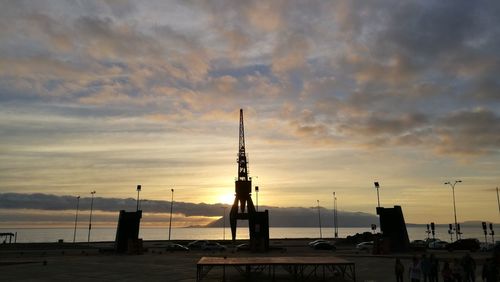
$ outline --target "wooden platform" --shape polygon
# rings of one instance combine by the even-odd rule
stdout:
[[[201,281],[210,271],[213,267],[222,267],[222,278],[225,282],[226,274],[226,266],[234,268],[242,275],[249,276],[253,273],[262,273],[267,271],[270,278],[274,281],[276,271],[276,267],[282,268],[296,279],[304,280],[314,276],[317,277],[319,271],[322,276],[323,280],[341,277],[343,281],[355,281],[355,267],[354,263],[338,257],[202,257],[197,264],[197,281]]]

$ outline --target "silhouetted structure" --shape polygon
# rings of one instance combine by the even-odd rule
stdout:
[[[381,251],[386,252],[405,252],[410,250],[410,246],[409,239],[401,206],[394,206],[394,208],[389,208],[377,207],[377,213],[380,217],[380,229],[382,233],[382,242],[380,242]]]
[[[342,258],[325,256],[311,257],[303,257],[305,256],[293,257],[290,256],[284,257],[269,256],[265,257],[202,257],[197,264],[197,274],[196,281],[199,282],[205,278],[211,270],[218,267],[222,267],[222,281],[226,281],[226,269],[233,267],[241,274],[246,277],[245,281],[254,281],[252,278],[255,274],[263,274],[262,271],[268,269],[270,277],[272,275],[272,280],[275,281],[275,274],[282,270],[293,277],[286,277],[291,281],[309,281],[312,277],[316,282],[316,272],[322,270],[323,281],[327,280],[356,281],[355,263]]]
[[[250,215],[249,221],[250,237],[250,246],[251,250],[256,251],[265,251],[269,250],[269,213],[267,209],[263,212],[256,212]]]
[[[267,250],[269,246],[269,220],[268,211],[261,212],[257,212],[252,201],[251,196],[252,185],[251,180],[248,176],[247,159],[245,147],[243,115],[243,111],[241,108],[240,111],[239,142],[238,162],[238,177],[235,183],[235,199],[230,212],[230,221],[232,237],[233,242],[236,238],[237,220],[249,220],[250,246],[252,250]]]
[[[131,212],[127,212],[124,210],[120,210],[117,231],[115,241],[115,248],[116,252],[122,253],[127,252],[139,252],[142,248],[142,240],[138,239],[140,225],[140,221],[142,216],[142,210]]]

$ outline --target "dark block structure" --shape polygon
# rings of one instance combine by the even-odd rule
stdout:
[[[129,248],[139,249],[137,248],[142,248],[142,246],[138,246],[141,240],[137,237],[139,236],[140,221],[142,217],[142,211],[140,210],[132,212],[127,212],[124,210],[120,210],[118,224],[115,241],[115,248],[116,252],[123,253],[132,251],[136,251]]]
[[[269,213],[267,209],[263,212],[256,212],[250,215],[249,221],[250,241],[250,247],[252,251],[256,251],[261,252],[267,251],[269,248]]]
[[[382,235],[382,242],[380,242],[382,247],[381,251],[386,252],[406,252],[410,250],[410,246],[409,239],[401,206],[395,206],[392,208],[388,208],[378,207],[376,210],[380,218],[380,228]]]

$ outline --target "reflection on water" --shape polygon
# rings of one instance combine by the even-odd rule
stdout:
[[[72,242],[74,229],[72,228],[16,228],[10,229],[2,228],[0,232],[17,232],[17,242],[57,242],[58,239],[62,239],[66,242]],[[219,239],[231,240],[230,228],[226,228],[224,233],[223,228],[172,228],[172,240]],[[270,228],[270,237],[275,239],[286,238],[319,238],[319,228]],[[166,240],[168,237],[168,227],[162,228],[142,228],[140,232],[140,238],[147,240]],[[115,228],[93,228],[91,232],[91,241],[114,241],[116,230]],[[479,226],[477,227],[462,227],[463,238],[476,238],[484,242],[483,229]],[[408,231],[410,240],[421,239],[427,238],[426,229],[425,225],[416,227],[408,227]],[[339,228],[339,237],[344,237],[358,233],[366,232],[370,232],[370,227],[365,228]],[[436,227],[436,237],[450,242],[450,236],[447,232],[447,227]],[[78,242],[87,242],[88,228],[78,228],[76,237]],[[237,239],[248,239],[248,232],[246,228],[238,228],[237,233]],[[322,233],[324,238],[329,238],[333,237],[333,228],[323,228]],[[491,241],[491,236],[488,236],[488,241]]]

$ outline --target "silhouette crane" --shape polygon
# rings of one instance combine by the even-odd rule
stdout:
[[[239,140],[239,146],[237,164],[238,162],[238,177],[235,183],[235,199],[230,212],[230,221],[232,237],[233,242],[236,238],[237,220],[249,220],[252,215],[256,212],[251,196],[251,177],[248,176],[248,170],[247,157],[245,149],[244,127],[243,116],[243,110],[240,108]]]

